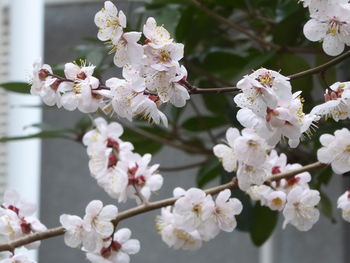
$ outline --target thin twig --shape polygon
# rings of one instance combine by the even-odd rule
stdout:
[[[314,74],[327,70],[328,68],[333,66],[339,63],[344,60],[348,57],[350,56],[350,50],[341,55],[323,64],[313,68],[288,76],[291,79],[295,79],[303,77],[307,75],[311,75]]]
[[[39,240],[42,240],[57,236],[63,235],[65,233],[65,229],[62,227],[57,227],[38,233],[34,233],[7,243],[0,245],[0,251],[14,251],[14,249]],[[140,205],[136,207],[126,210],[120,213],[112,222],[116,225],[121,221],[134,216],[151,211],[164,207],[169,206],[174,204],[178,198],[173,197],[150,203],[146,205]],[[294,176],[303,172],[314,170],[318,168],[321,168],[327,165],[319,162],[316,162],[305,166],[288,172],[279,174],[270,178],[267,183],[278,180],[286,178],[290,178]],[[231,182],[215,187],[206,190],[205,192],[208,194],[214,195],[225,189],[234,189],[238,187],[237,179],[234,177]]]

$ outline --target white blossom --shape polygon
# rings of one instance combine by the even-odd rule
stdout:
[[[320,201],[320,196],[319,192],[315,190],[305,189],[301,187],[294,187],[289,193],[287,197],[287,202],[283,212],[285,219],[283,225],[284,228],[289,223],[295,226],[298,230],[303,231],[307,231],[311,229],[314,223],[318,221],[320,213],[315,207]]]
[[[151,17],[147,19],[146,23],[143,28],[143,32],[145,36],[148,40],[148,45],[152,46],[154,48],[160,48],[164,46],[173,42],[173,39],[170,38],[170,35],[168,31],[162,26],[157,26],[156,20],[152,17]]]
[[[318,161],[323,163],[330,164],[334,172],[338,174],[342,174],[350,171],[350,132],[347,128],[343,128],[335,131],[334,135],[328,134],[324,134],[320,137],[320,141],[323,147],[317,151],[317,155]]]
[[[213,149],[214,154],[218,157],[220,161],[221,161],[224,168],[227,172],[231,172],[236,170],[237,166],[237,158],[236,154],[234,150],[234,144],[236,139],[240,137],[240,133],[238,129],[234,128],[229,128],[226,132],[226,143],[229,145],[221,144],[215,145]]]
[[[310,114],[320,115],[326,117],[332,117],[336,121],[342,120],[346,119],[350,117],[350,82],[337,82],[331,85],[324,95],[325,99],[325,103],[315,106],[312,110]]]
[[[85,230],[89,232],[93,230],[94,231],[103,237],[109,237],[113,232],[114,227],[111,221],[117,217],[118,213],[118,209],[114,205],[110,205],[104,206],[102,202],[98,200],[94,200],[89,203],[86,208],[85,213],[86,213],[83,220],[83,226]]]
[[[72,111],[78,108],[81,111],[85,113],[95,112],[99,108],[100,104],[100,99],[98,95],[94,90],[98,89],[100,83],[98,79],[92,76],[94,70],[94,66],[87,66],[83,65],[82,67],[72,63],[66,63],[64,71],[66,78],[71,81],[64,81],[60,84],[58,88],[61,93],[63,93],[61,97],[61,103],[64,108],[70,111]]]
[[[101,250],[97,252],[93,253],[89,252],[86,255],[88,260],[94,263],[126,263],[130,263],[130,256],[139,252],[140,248],[140,242],[135,239],[130,239],[132,233],[131,233],[130,229],[126,228],[122,228],[115,232],[112,238],[104,242],[105,243]]]
[[[123,30],[126,26],[126,18],[123,11],[118,11],[114,4],[110,1],[105,1],[104,8],[96,14],[94,20],[96,25],[99,29],[98,34],[98,38],[102,41],[112,40],[113,42],[117,42],[120,38],[122,36]]]
[[[6,258],[1,260],[0,262],[3,263],[35,263],[37,262],[29,258],[25,255],[21,254],[14,254],[16,255],[12,255]]]
[[[206,196],[205,192],[199,189],[195,188],[191,188],[186,191],[185,195],[181,197],[175,202],[174,209],[175,218],[183,228],[187,231],[191,231],[195,230],[205,221],[209,218],[214,207],[214,202],[211,196]]]
[[[243,208],[242,204],[238,199],[234,198],[230,198],[231,196],[231,191],[228,189],[221,191],[216,198],[215,203],[214,215],[214,219],[218,227],[222,230],[226,232],[232,232],[235,228],[237,224],[235,217],[235,215],[236,215],[240,214]]]
[[[64,240],[66,245],[70,247],[75,248],[80,247],[80,246],[83,242],[85,234],[85,231],[83,225],[83,220],[79,217],[74,215],[70,215],[64,214],[60,216],[60,221],[61,225],[65,228]]]
[[[339,197],[337,201],[337,207],[342,210],[342,216],[345,221],[350,222],[350,192],[348,191],[347,191]]]
[[[33,65],[33,71],[29,81],[31,84],[31,89],[30,91],[32,95],[39,95],[48,106],[52,106],[56,105],[61,108],[60,98],[61,96],[58,88],[60,83],[62,82],[57,79],[51,76],[53,74],[52,70],[50,66],[46,64],[42,65],[41,63],[41,59],[37,59]]]
[[[141,63],[144,55],[143,47],[140,44],[136,43],[140,40],[141,36],[141,32],[128,32],[123,34],[122,35],[118,40],[117,42],[113,41],[112,51],[116,52],[114,56],[114,64],[119,67],[122,67],[126,65],[136,65]]]
[[[313,16],[304,26],[304,36],[311,41],[323,41],[322,46],[325,53],[331,56],[336,56],[343,52],[345,45],[350,45],[350,28],[349,24],[350,20],[350,8],[348,4],[341,4],[338,3],[334,4],[329,4],[324,12],[318,12],[316,15],[315,12]]]
[[[265,117],[267,109],[272,109],[276,108],[279,100],[287,101],[291,99],[292,95],[291,90],[291,85],[288,78],[275,71],[262,68],[249,75],[244,76],[244,78],[237,83],[237,88],[241,89],[242,93],[239,94],[234,97],[234,100],[237,105],[242,108],[247,108],[251,110],[256,114],[261,117]]]
[[[176,219],[174,215],[171,211],[171,207],[161,208],[161,215],[157,219],[157,228],[163,240],[169,247],[173,247],[174,249],[195,250],[199,249],[202,245],[202,240],[200,235],[197,230],[191,231],[187,231],[179,227]]]

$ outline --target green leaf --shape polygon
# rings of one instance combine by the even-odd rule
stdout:
[[[19,93],[28,94],[30,93],[30,87],[28,83],[24,82],[8,82],[4,83],[0,83],[0,87],[8,91]]]
[[[234,189],[236,190],[231,190],[231,197],[234,197],[240,200],[243,206],[243,210],[240,214],[236,216],[237,224],[237,230],[244,232],[250,232],[252,225],[254,217],[253,208],[251,201],[248,195],[242,191],[238,189]]]
[[[197,186],[200,188],[204,187],[207,184],[211,181],[220,176],[221,165],[220,164],[216,158],[212,158],[208,160],[199,170],[196,177]]]
[[[42,139],[51,138],[57,138],[72,139],[72,137],[66,134],[67,130],[51,130],[49,131],[43,131],[29,135],[20,136],[10,137],[4,137],[0,138],[0,142],[5,142],[14,141],[31,139],[38,138]]]
[[[147,153],[154,154],[161,150],[161,149],[163,145],[160,143],[151,140],[146,138],[143,136],[127,128],[124,128],[124,132],[121,138],[125,141],[129,141],[133,143],[136,152],[140,154],[145,154]],[[159,134],[161,131],[155,127],[149,129],[143,127],[139,127],[146,131],[152,132],[152,133],[157,135],[160,136]]]
[[[208,129],[216,128],[225,125],[225,121],[222,117],[206,116],[203,116],[199,117],[193,117],[188,119],[182,124],[182,128],[183,128],[190,131],[202,131]]]
[[[92,123],[91,119],[87,116],[85,116],[79,120],[75,125],[75,129],[77,129],[77,130],[85,132],[86,131],[92,127]]]
[[[333,222],[335,222],[335,219],[333,215],[333,207],[332,202],[328,196],[324,192],[320,191],[321,200],[320,203],[321,212],[328,218]]]
[[[253,242],[256,246],[260,246],[265,243],[271,235],[277,223],[278,219],[278,213],[279,212],[270,210],[268,207],[262,206],[257,202],[254,208],[253,213],[253,222],[252,227],[250,233],[251,238]]]

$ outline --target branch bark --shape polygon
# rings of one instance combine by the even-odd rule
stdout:
[[[50,229],[43,232],[31,234],[26,236],[7,243],[0,245],[0,251],[14,251],[14,249],[36,241],[42,240],[62,235],[65,233],[65,229],[62,227],[58,227]],[[121,221],[137,215],[158,209],[164,207],[169,206],[174,204],[178,198],[173,197],[173,198],[164,199],[159,201],[149,203],[145,205],[141,205],[124,211],[120,213],[112,222],[116,225]],[[328,165],[318,162],[316,162],[285,173],[278,174],[272,177],[266,181],[268,183],[285,178],[289,178],[303,172],[310,171],[327,166]],[[221,185],[206,190],[205,192],[208,194],[214,195],[225,189],[238,189],[238,184],[235,176],[232,181],[226,184]]]

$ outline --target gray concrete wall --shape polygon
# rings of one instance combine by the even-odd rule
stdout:
[[[43,141],[41,203],[41,214],[42,220],[49,228],[59,225],[58,217],[63,213],[83,215],[84,209],[89,201],[95,199],[102,199],[106,204],[115,202],[106,195],[96,184],[89,174],[87,163],[88,159],[83,146],[73,142],[57,139]],[[140,253],[132,257],[132,262],[139,263],[168,262],[258,262],[258,256],[259,250],[253,246],[248,235],[237,231],[232,233],[222,233],[214,240],[205,244],[201,250],[194,252],[175,251],[167,247],[161,240],[156,231],[154,224],[158,211],[147,213],[121,223],[121,227],[129,227],[133,232],[133,236],[141,241],[142,248]],[[65,6],[51,6],[46,8],[45,29],[45,61],[50,64],[55,64],[69,61],[75,57],[71,48],[83,42],[82,37],[96,37],[96,28],[93,22],[94,13],[100,9],[102,4],[81,4]],[[341,224],[331,224],[327,219],[323,219],[308,233],[299,232],[290,227],[284,231],[278,230],[275,235],[275,262],[298,262],[302,263],[315,262],[323,263],[334,262],[347,262],[342,260],[344,250]],[[86,262],[84,254],[80,251],[65,246],[62,237],[43,241],[40,252],[40,262],[56,263],[61,262]],[[156,199],[170,196],[173,188],[177,186],[188,188],[195,185],[195,169],[183,172],[173,173],[163,173],[165,180],[164,185]],[[77,112],[68,112],[64,110],[48,109],[44,111],[44,121],[59,127],[71,127],[82,115]],[[164,167],[188,164],[190,159],[195,160],[194,156],[187,156],[175,150],[165,147],[159,154],[154,157],[153,163],[159,163]],[[331,187],[339,195],[342,191],[342,180],[333,180]],[[121,210],[135,204],[131,201],[126,205],[118,206]],[[119,4],[122,9],[127,10],[127,4]],[[334,205],[336,201],[335,195],[333,199]]]

